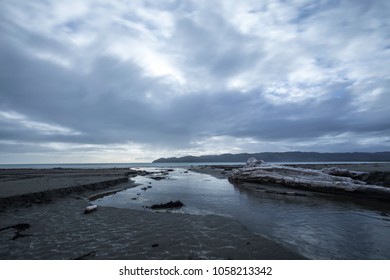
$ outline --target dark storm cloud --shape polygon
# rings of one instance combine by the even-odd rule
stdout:
[[[133,154],[145,154],[147,159],[152,159],[157,149],[165,150],[173,155],[184,153],[212,153],[218,151],[315,150],[327,151],[380,150],[389,149],[389,68],[383,63],[390,55],[387,49],[389,32],[385,27],[388,22],[384,0],[358,3],[325,1],[325,5],[310,1],[285,3],[273,0],[259,8],[256,3],[225,1],[212,4],[193,2],[148,2],[128,5],[116,1],[94,5],[81,1],[69,2],[68,6],[32,1],[29,6],[20,1],[6,1],[1,4],[0,87],[0,151],[8,160],[23,161],[21,154],[28,152],[45,158],[45,153],[70,151],[74,161],[84,153],[110,153],[124,161]],[[346,18],[339,17],[344,13],[348,14]]]

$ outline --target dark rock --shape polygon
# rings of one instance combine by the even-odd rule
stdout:
[[[165,209],[176,208],[180,208],[184,206],[184,205],[180,200],[174,201],[176,202],[171,201],[167,203],[155,204],[149,207],[151,209]]]
[[[157,243],[155,244],[154,244],[150,247],[153,247],[154,248],[159,246],[159,244]]]
[[[148,172],[144,170],[138,170],[140,171],[136,171],[136,175],[140,176],[144,176],[152,174],[151,172]]]
[[[357,180],[361,180],[367,173],[368,172],[354,171],[346,169],[342,169],[334,167],[329,167],[331,168],[323,168],[321,171],[327,174],[329,174],[335,176],[348,177]]]
[[[376,185],[378,185],[386,187],[390,187],[390,172],[384,172],[374,171],[376,172],[371,172],[365,175],[362,179],[364,181],[369,184]]]
[[[162,176],[151,176],[150,178],[158,181],[161,180],[166,179],[166,177]]]

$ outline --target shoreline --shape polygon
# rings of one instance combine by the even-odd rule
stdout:
[[[33,169],[14,169],[6,170],[0,170],[0,211],[12,207],[26,207],[36,204],[40,204],[49,203],[64,197],[74,196],[76,197],[88,193],[94,193],[102,190],[111,191],[115,188],[119,190],[126,188],[136,186],[129,178],[136,175],[136,172],[128,169],[104,169],[100,170],[92,169]],[[118,189],[119,185],[123,186]]]
[[[0,202],[9,201],[0,213],[0,259],[175,259],[304,259],[304,257],[287,249],[275,242],[254,234],[234,219],[213,215],[200,216],[171,213],[160,213],[100,206],[97,210],[89,214],[84,214],[84,208],[90,204],[88,198],[134,186],[134,182],[123,182],[123,180],[136,175],[137,171],[126,169],[83,170],[75,169],[49,169],[44,170],[12,170],[8,173],[0,171]],[[18,185],[20,189],[11,189]]]

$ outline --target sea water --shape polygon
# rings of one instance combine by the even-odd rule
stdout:
[[[56,163],[46,164],[0,164],[0,169],[20,169],[24,168],[37,169],[68,168],[96,169],[111,168],[132,168],[143,167],[147,168],[156,167],[164,168],[185,167],[204,165],[242,165],[246,164],[242,162],[200,162],[196,163],[190,162],[185,162],[181,163],[68,163],[66,164],[62,163],[54,164]]]
[[[85,169],[120,168],[133,168],[142,167],[149,168],[153,167],[166,168],[185,167],[205,165],[239,165],[243,166],[246,164],[243,162],[197,162],[159,163],[155,163],[146,162],[142,163],[61,163],[39,164],[0,164],[0,169],[16,169],[23,168],[40,169],[63,168],[81,168]],[[269,162],[275,164],[363,164],[367,163],[371,164],[376,163],[382,163],[380,162]]]

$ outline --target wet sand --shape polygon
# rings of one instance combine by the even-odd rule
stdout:
[[[0,215],[0,259],[302,259],[303,257],[284,248],[280,245],[263,237],[255,235],[239,223],[233,219],[214,215],[201,216],[170,213],[160,213],[108,207],[101,207],[89,214],[84,214],[84,208],[91,204],[87,198],[103,192],[109,192],[135,186],[132,182],[124,182],[123,179],[136,174],[126,169],[68,170],[29,170],[0,170],[0,201],[2,208]],[[40,200],[42,194],[44,199]]]
[[[0,198],[8,197],[52,190],[58,190],[64,188],[76,187],[80,188],[81,185],[90,185],[90,184],[106,182],[126,178],[135,173],[126,168],[100,169],[69,169],[56,168],[52,169],[0,169]]]

